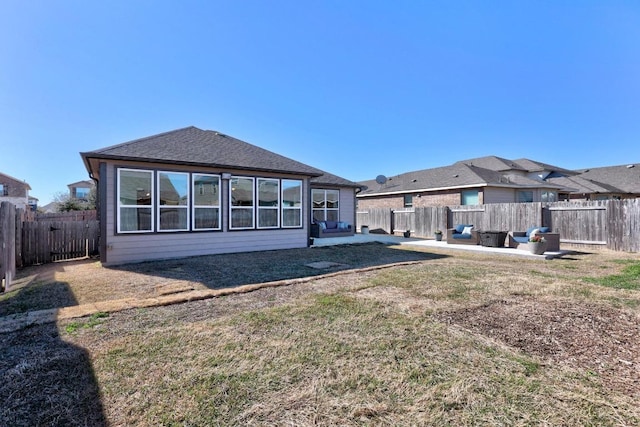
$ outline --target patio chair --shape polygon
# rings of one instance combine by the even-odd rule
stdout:
[[[479,239],[478,232],[474,230],[473,225],[462,224],[458,224],[453,228],[447,229],[447,244],[459,244],[476,245],[479,243]]]
[[[558,252],[560,250],[559,233],[552,233],[549,227],[539,227],[533,226],[524,231],[511,231],[508,235],[508,247],[514,248],[528,250],[528,245],[531,235],[535,233],[538,234],[544,238],[546,242],[546,251]]]

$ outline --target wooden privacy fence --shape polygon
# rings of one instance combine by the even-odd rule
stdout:
[[[15,273],[16,267],[60,261],[85,257],[98,253],[99,224],[97,220],[95,211],[83,211],[54,214],[35,214],[19,209],[7,202],[1,202],[0,210],[0,290],[8,290]]]
[[[472,224],[479,230],[523,231],[532,226],[547,226],[559,234],[561,243],[576,245],[605,246],[609,249],[619,251],[640,252],[640,198],[619,200],[562,202],[552,203],[510,203],[467,206],[431,207],[395,210],[383,208],[369,209],[357,212],[357,226],[369,225],[370,229],[391,234],[411,229],[414,236],[423,237],[432,237],[436,229],[444,230],[459,224]]]
[[[15,275],[16,267],[16,218],[17,214],[15,206],[8,202],[1,202],[0,205],[0,290],[6,290],[10,285],[12,280]]]
[[[22,227],[22,265],[29,265],[40,264],[86,257],[98,252],[98,221],[51,221],[23,222]]]

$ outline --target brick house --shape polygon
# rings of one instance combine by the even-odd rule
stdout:
[[[30,209],[29,198],[29,192],[31,189],[30,185],[26,182],[0,172],[0,201],[6,201],[14,204],[17,208]]]

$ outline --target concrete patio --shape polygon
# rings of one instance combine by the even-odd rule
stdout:
[[[555,252],[548,251],[541,255],[535,255],[525,250],[521,250],[507,247],[488,247],[476,245],[449,244],[445,241],[437,241],[432,239],[412,238],[383,234],[358,234],[347,237],[321,238],[314,238],[312,247],[328,246],[346,244],[354,244],[376,242],[388,244],[427,247],[436,249],[466,251],[489,254],[494,254],[544,260],[549,259],[558,258],[570,252],[562,250]]]

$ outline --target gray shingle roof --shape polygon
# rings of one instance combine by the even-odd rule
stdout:
[[[573,193],[619,193],[619,190],[605,184],[589,180],[579,176],[572,176],[568,177],[556,177],[548,179],[549,182],[562,186],[564,190]]]
[[[84,159],[95,158],[152,162],[234,168],[243,170],[277,172],[305,175],[315,177],[323,175],[323,171],[240,140],[215,131],[201,130],[193,126],[143,138],[81,154]]]
[[[333,186],[348,187],[358,188],[361,186],[356,183],[324,171],[322,176],[316,177],[311,178],[311,182],[314,186],[323,185]]]
[[[522,169],[530,172],[545,171],[554,172],[569,176],[577,174],[576,172],[553,165],[548,164],[541,162],[531,160],[529,159],[523,158],[512,161],[521,167]]]
[[[511,160],[495,156],[487,156],[483,157],[459,161],[458,163],[463,163],[463,164],[476,166],[494,171],[503,172],[505,171],[516,170],[526,171],[528,169],[522,167],[515,162]]]
[[[557,185],[536,180],[517,174],[507,174],[460,162],[447,166],[411,172],[388,178],[385,184],[380,185],[374,180],[365,181],[360,183],[365,188],[357,196],[364,197],[371,195],[402,193],[421,191],[434,191],[444,189],[490,186],[514,188],[557,188]]]
[[[623,165],[593,168],[579,171],[580,173],[579,177],[594,183],[602,185],[610,189],[606,192],[617,193],[640,194],[640,164],[629,164]]]

